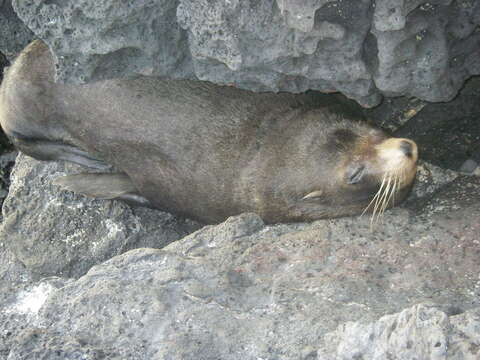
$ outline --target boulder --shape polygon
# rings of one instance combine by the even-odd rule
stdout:
[[[300,92],[311,89],[327,92],[340,91],[367,107],[377,105],[383,96],[393,97],[403,95],[434,102],[452,100],[468,77],[480,74],[480,50],[479,46],[480,2],[471,0],[418,0],[414,1],[374,0],[268,0],[262,1],[240,0],[160,0],[131,3],[112,0],[68,0],[62,1],[40,0],[11,0],[15,11],[35,35],[46,41],[55,53],[58,81],[79,83],[137,74],[167,76],[174,78],[195,78],[256,91],[277,91]]]
[[[44,358],[127,359],[347,359],[364,358],[381,359],[389,353],[400,359],[425,358],[423,354],[432,354],[432,359],[474,359],[479,356],[478,318],[480,295],[478,286],[480,214],[480,177],[455,174],[423,163],[413,201],[386,213],[382,221],[372,225],[369,216],[317,221],[310,224],[283,224],[266,226],[256,214],[243,214],[216,225],[207,226],[161,249],[145,248],[133,249],[103,262],[84,251],[78,261],[88,263],[73,274],[87,273],[77,278],[58,277],[42,279],[37,275],[11,287],[14,291],[5,301],[0,316],[5,344],[0,350],[10,359],[29,359],[33,355]],[[112,242],[106,235],[96,236],[89,231],[91,221],[86,216],[99,217],[98,208],[111,217],[113,201],[85,200],[87,205],[79,206],[72,194],[54,193],[44,164],[23,157],[19,164],[30,162],[30,167],[45,170],[36,172],[32,183],[38,182],[50,193],[43,209],[32,207],[46,227],[53,226],[41,212],[49,211],[50,206],[75,208],[77,216],[62,210],[69,216],[55,220],[72,226],[72,219],[80,218],[72,229],[84,229],[85,245],[104,237],[104,243]],[[18,192],[20,171],[15,169],[11,195],[34,199],[38,194],[27,195],[31,180],[23,182],[25,193]],[[32,229],[28,239],[37,246],[38,258],[44,259],[42,247],[57,255],[53,244],[41,236],[32,241]],[[2,233],[8,251],[17,252],[19,246],[11,244],[9,231],[23,228],[5,224]],[[37,268],[33,262],[3,270],[6,275]],[[133,231],[119,225],[121,230],[114,235],[122,245]],[[6,199],[6,220],[14,217],[12,200]],[[45,261],[45,268],[53,268],[52,263],[65,261],[57,256]],[[55,225],[59,233],[68,234],[66,225]],[[95,223],[101,233],[107,233],[107,226]],[[58,235],[55,247],[66,250]],[[83,208],[88,205],[98,211],[90,214]],[[25,209],[16,215],[21,219],[29,210]],[[80,250],[87,246],[77,243]]]
[[[44,276],[56,275],[66,277],[77,277],[82,275],[92,266],[133,248],[144,247],[161,248],[171,242],[179,239],[199,228],[201,224],[185,219],[181,219],[164,212],[142,208],[132,208],[121,202],[96,200],[61,191],[51,183],[54,178],[70,173],[86,171],[78,165],[56,162],[40,162],[20,153],[12,173],[9,194],[3,205],[3,222],[0,228],[0,241],[4,242],[15,255],[18,260],[34,273]]]
[[[87,274],[50,292],[31,325],[23,329],[10,329],[14,335],[8,359],[26,359],[33,353],[50,358],[56,353],[67,359],[87,353],[101,353],[104,357],[118,359],[247,359],[270,358],[301,359],[355,359],[355,354],[398,354],[397,359],[410,359],[433,350],[450,360],[460,352],[466,356],[478,356],[478,310],[480,306],[478,287],[478,224],[473,223],[480,211],[478,203],[463,213],[463,223],[450,227],[438,213],[427,220],[419,219],[404,209],[388,215],[388,222],[372,233],[367,219],[345,219],[304,224],[267,226],[254,214],[241,215],[216,226],[208,226],[163,249],[136,249],[115,257],[90,269]],[[432,301],[436,306],[414,305]],[[403,313],[386,316],[406,307]]]
[[[34,37],[33,32],[22,22],[14,11],[12,5],[11,0],[0,0],[0,29],[3,29],[0,33],[0,53],[6,56],[6,59],[12,60]],[[2,65],[2,61],[0,61],[0,65]]]

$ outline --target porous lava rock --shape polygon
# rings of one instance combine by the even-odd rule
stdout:
[[[277,91],[300,92],[311,89],[327,92],[340,91],[367,107],[377,105],[383,96],[411,96],[434,102],[452,100],[468,77],[480,73],[480,2],[473,0],[422,0],[408,1],[386,0],[263,0],[154,0],[131,3],[112,0],[27,0],[12,0],[15,12],[36,35],[46,41],[55,53],[58,80],[79,83],[135,74],[168,76],[174,78],[195,78],[257,91]]]

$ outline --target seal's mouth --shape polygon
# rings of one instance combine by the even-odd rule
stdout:
[[[418,149],[416,143],[411,140],[403,138],[390,138],[375,146],[379,160],[382,165],[382,169],[384,173],[396,173],[401,172],[406,176],[405,181],[410,182],[415,175],[416,165],[418,158]]]
[[[416,175],[418,155],[418,148],[415,142],[411,140],[402,138],[390,138],[375,146],[377,153],[382,175],[380,186],[375,195],[362,213],[362,215],[369,210],[373,211],[371,219],[372,225],[384,212],[389,205],[395,205],[395,196],[402,190],[411,185]]]

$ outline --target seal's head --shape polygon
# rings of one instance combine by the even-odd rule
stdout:
[[[313,149],[318,155],[316,164],[306,165],[316,170],[312,172],[302,171],[305,179],[292,196],[288,204],[290,216],[301,221],[346,216],[372,212],[372,219],[383,213],[386,208],[396,205],[407,196],[415,177],[417,165],[418,154],[417,145],[412,140],[401,138],[393,138],[388,136],[382,131],[366,125],[348,122],[336,124],[332,129],[317,137],[318,143]]]

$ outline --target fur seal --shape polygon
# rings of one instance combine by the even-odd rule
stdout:
[[[360,121],[340,95],[315,93],[297,94],[257,93],[200,81],[172,80],[150,77],[104,81],[83,85],[58,84],[54,82],[54,61],[48,47],[40,41],[34,41],[19,56],[7,72],[0,90],[0,123],[6,133],[19,150],[35,158],[45,160],[66,160],[99,169],[112,165],[118,172],[73,175],[58,179],[57,183],[67,189],[99,198],[119,199],[164,210],[209,223],[215,223],[242,212],[256,212],[268,223],[312,220],[358,214],[367,211],[380,212],[404,199],[416,174],[417,146],[412,140],[388,137],[384,132]]]

